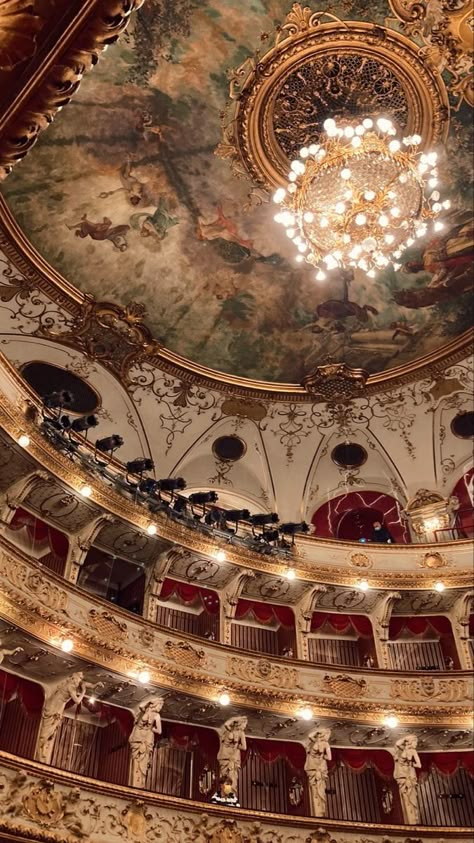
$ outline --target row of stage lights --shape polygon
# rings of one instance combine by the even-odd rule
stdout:
[[[112,468],[113,455],[125,442],[119,434],[113,434],[95,441],[92,455],[82,447],[78,435],[88,440],[89,431],[96,427],[100,420],[93,414],[71,420],[63,411],[73,404],[74,396],[68,390],[61,390],[44,397],[41,430],[54,445],[71,459],[79,458],[86,468],[112,484],[119,491],[133,498],[136,502],[146,506],[153,513],[162,512],[177,520],[187,521],[190,527],[205,526],[227,543],[236,540],[260,552],[287,556],[294,543],[295,535],[310,532],[310,526],[304,522],[294,522],[280,523],[277,513],[262,513],[252,514],[246,509],[225,509],[215,506],[219,495],[214,491],[192,493],[187,496],[180,494],[187,486],[183,477],[155,479],[147,475],[155,469],[152,458],[137,458],[124,463],[125,473],[121,474],[117,471],[117,464]],[[78,489],[84,498],[92,497],[93,489],[88,483]],[[239,526],[243,522],[250,527],[252,535],[238,535]],[[31,441],[25,433],[18,438],[18,444],[27,448]],[[147,528],[148,535],[157,534],[157,526],[151,522]],[[217,561],[225,561],[225,552],[221,549],[215,553]],[[287,574],[289,579],[294,578],[293,569],[289,568]]]
[[[138,458],[125,463],[125,476],[109,470],[113,455],[124,443],[123,437],[115,434],[96,440],[92,459],[86,452],[80,450],[81,444],[72,435],[83,435],[87,441],[89,430],[99,425],[97,417],[91,414],[71,421],[70,416],[62,415],[62,411],[73,403],[74,397],[68,390],[62,390],[43,397],[43,404],[49,415],[43,410],[41,428],[50,441],[71,458],[78,457],[90,469],[113,484],[120,492],[131,494],[136,502],[146,505],[152,513],[163,512],[177,520],[183,520],[193,527],[204,524],[228,543],[235,539],[257,551],[286,556],[287,562],[284,574],[289,581],[296,579],[296,572],[289,562],[288,554],[294,545],[295,535],[311,532],[307,522],[294,522],[280,523],[277,513],[262,513],[251,515],[248,509],[228,510],[213,506],[219,500],[215,491],[191,493],[188,497],[178,494],[186,488],[186,481],[182,478],[165,478],[157,480],[143,475],[154,470],[154,464],[152,458]],[[237,536],[240,522],[251,526],[252,536]],[[94,490],[88,483],[78,489],[83,497],[90,498]],[[224,549],[219,547],[213,555],[217,562],[225,562],[227,557]],[[25,449],[30,445],[30,439],[26,433],[18,437],[18,444]],[[361,579],[355,584],[358,589],[365,592],[371,588],[367,579]],[[446,587],[442,581],[437,581],[432,588],[441,594]],[[159,531],[153,522],[145,529],[151,537]],[[202,512],[196,511],[196,507],[202,507]]]

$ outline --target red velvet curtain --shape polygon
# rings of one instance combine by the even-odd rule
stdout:
[[[215,760],[219,749],[219,739],[215,730],[190,724],[178,723],[172,723],[163,721],[163,737],[168,738],[173,745],[182,749],[189,749],[198,746],[205,758]]]
[[[343,634],[353,630],[361,637],[366,638],[372,638],[372,627],[369,618],[362,615],[322,612],[314,612],[312,618],[311,627],[311,631],[315,632],[326,624],[330,626],[337,633]]]
[[[16,694],[29,715],[34,715],[42,711],[44,696],[42,688],[39,684],[33,682],[2,670],[0,670],[0,699],[9,702]]]
[[[422,765],[420,773],[425,776],[430,772],[431,768],[435,768],[439,772],[445,775],[450,776],[454,775],[460,767],[464,768],[470,776],[474,777],[474,751],[457,751],[448,753],[436,752],[420,752],[419,754]]]
[[[363,772],[368,766],[372,766],[376,770],[379,775],[385,779],[393,779],[394,763],[393,756],[389,752],[382,750],[348,749],[332,748],[332,760],[328,762],[329,770],[338,763],[342,763],[351,769],[355,772]]]
[[[84,702],[87,709],[93,714],[97,716],[99,720],[109,723],[116,721],[121,731],[128,737],[133,729],[134,719],[133,713],[129,710],[98,701],[92,704],[87,699]]]
[[[47,543],[56,556],[62,559],[66,559],[68,550],[68,539],[63,533],[47,524],[43,521],[22,508],[18,508],[8,526],[13,530],[20,530],[26,526],[29,538],[32,544],[36,543],[40,544]]]
[[[241,598],[238,602],[235,618],[241,620],[251,613],[257,621],[263,624],[269,624],[276,621],[283,627],[294,629],[295,625],[294,616],[292,609],[286,606],[277,605],[248,600]]]
[[[295,742],[289,742],[274,740],[270,740],[247,738],[247,752],[242,753],[242,763],[244,763],[248,752],[250,751],[258,755],[265,763],[273,763],[282,758],[288,762],[296,770],[303,771],[306,757],[306,752],[303,745]]]
[[[400,636],[403,631],[407,630],[414,635],[423,635],[427,630],[436,632],[442,637],[452,633],[450,620],[446,617],[442,616],[429,616],[427,617],[391,617],[389,627],[389,638],[394,639]]]
[[[469,620],[469,635],[470,637],[474,637],[474,614],[471,614]]]
[[[191,584],[177,581],[165,577],[160,594],[160,600],[165,601],[174,595],[178,596],[182,603],[186,605],[195,605],[200,603],[206,612],[210,614],[217,614],[219,611],[219,600],[218,596],[214,591]]]

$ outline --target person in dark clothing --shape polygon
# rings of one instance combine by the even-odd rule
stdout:
[[[234,807],[240,807],[237,796],[233,791],[231,779],[225,777],[219,778],[218,788],[211,798],[211,804],[224,805]]]
[[[393,538],[388,529],[378,521],[373,523],[373,529],[371,537],[371,542],[386,543],[395,543]]]

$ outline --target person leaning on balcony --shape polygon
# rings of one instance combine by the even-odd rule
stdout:
[[[234,807],[240,807],[237,796],[234,792],[231,779],[227,777],[220,777],[218,784],[218,788],[211,798],[211,804],[224,805]]]
[[[391,534],[387,528],[379,521],[375,521],[373,524],[373,529],[370,540],[373,542],[383,543],[387,543],[391,544],[395,543],[393,538]]]

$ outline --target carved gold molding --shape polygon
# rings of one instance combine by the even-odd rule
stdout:
[[[0,117],[0,180],[8,175],[15,163],[25,157],[37,140],[40,134],[54,119],[58,111],[68,103],[79,87],[83,77],[97,62],[104,49],[115,42],[123,30],[127,27],[131,14],[142,5],[143,0],[101,0],[95,3],[86,3],[68,31],[63,33],[59,42],[48,56],[43,73],[26,84],[7,115]]]
[[[368,833],[374,842],[378,839],[386,841],[400,838],[400,843],[414,843],[414,834],[418,843],[424,843],[425,839],[439,840],[440,829],[426,826],[407,826],[387,824],[361,823],[350,821],[287,816],[270,812],[251,811],[244,808],[235,809],[195,801],[108,783],[55,768],[0,751],[0,777],[5,780],[5,773],[23,774],[16,782],[21,786],[25,784],[25,791],[33,791],[49,785],[58,791],[58,801],[69,803],[77,791],[93,804],[95,798],[104,799],[104,808],[113,800],[120,800],[120,806],[110,805],[114,814],[118,806],[124,818],[131,809],[146,816],[146,808],[169,810],[177,816],[185,812],[192,816],[201,815],[204,821],[200,830],[204,833],[210,829],[204,815],[212,822],[220,820],[227,822],[229,829],[240,829],[244,824],[244,837],[237,837],[238,843],[242,843],[243,839],[257,843],[263,833],[267,841],[273,829],[275,833],[291,833],[293,829],[300,832],[303,836],[285,838],[288,842],[301,843],[305,840],[317,843],[336,843],[333,833],[338,833],[338,840],[350,843],[365,843]],[[50,843],[65,843],[65,835],[70,831],[61,824],[61,831],[57,834],[49,821],[42,823],[42,828],[26,829],[18,820],[18,815],[24,813],[21,809],[9,819],[8,815],[0,818],[0,829],[8,834],[20,834],[22,840],[31,839],[40,840]],[[451,827],[442,829],[444,840],[472,840],[472,831],[466,828]],[[141,836],[131,832],[129,838],[126,828],[121,829],[118,821],[117,826],[120,839],[145,840],[144,826],[137,824],[136,831],[141,830]],[[232,837],[217,837],[218,843],[232,843]],[[34,798],[29,801],[34,813],[37,802]],[[69,818],[74,818],[73,809],[68,812]],[[50,800],[46,799],[41,807],[45,808]],[[76,835],[66,841],[81,839]],[[345,835],[363,835],[356,838]],[[175,843],[185,843],[182,838]]]
[[[82,350],[94,359],[98,360],[126,385],[131,367],[146,361],[186,384],[197,385],[203,389],[215,390],[235,401],[246,398],[248,406],[241,411],[250,417],[259,412],[256,402],[263,402],[286,401],[309,403],[325,398],[316,398],[305,386],[289,383],[273,383],[229,375],[197,364],[161,346],[152,336],[144,323],[145,311],[132,305],[127,309],[108,302],[97,302],[91,296],[81,293],[43,259],[28,240],[16,222],[4,198],[0,194],[0,247],[15,266],[26,278],[25,292],[40,290],[70,316],[71,328],[60,336],[54,336],[49,329],[38,328],[37,335]],[[368,396],[412,382],[417,379],[441,374],[468,354],[474,339],[474,329],[470,329],[441,348],[414,361],[368,377],[360,394]],[[98,345],[94,338],[105,323],[123,342],[121,348],[114,347],[108,354],[98,350]]]
[[[224,686],[235,705],[261,709],[293,717],[303,703],[311,706],[315,717],[345,719],[365,724],[381,723],[388,706],[399,718],[402,725],[414,724],[464,727],[472,722],[466,673],[447,679],[423,677],[417,680],[406,680],[393,672],[387,672],[387,692],[382,696],[380,687],[371,686],[371,671],[366,679],[356,679],[347,673],[327,672],[321,686],[318,679],[318,670],[307,664],[283,665],[270,658],[227,656],[228,649],[215,643],[209,647],[212,657],[193,640],[193,644],[158,628],[150,622],[122,611],[53,574],[2,539],[0,545],[0,616],[36,639],[57,648],[65,636],[72,639],[76,657],[134,679],[143,668],[150,672],[150,682],[156,685],[216,702]],[[152,638],[140,636],[139,629],[156,632]],[[214,659],[226,656],[219,669],[214,665]],[[91,619],[104,619],[98,626],[90,623]],[[84,609],[79,603],[82,596]]]
[[[331,97],[331,80],[340,76],[349,101],[364,102],[368,113],[382,113],[390,117],[408,134],[416,131],[428,148],[446,137],[449,123],[449,104],[443,80],[437,68],[425,62],[423,53],[413,41],[394,30],[372,23],[337,19],[332,15],[295,3],[262,56],[260,50],[229,74],[230,81],[228,106],[223,118],[222,141],[217,150],[218,155],[230,160],[236,175],[246,174],[257,187],[267,189],[285,185],[290,163],[301,147],[318,141],[322,120],[341,107],[340,101]],[[367,78],[367,61],[372,69]]]

